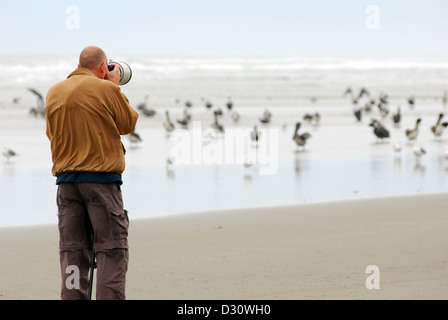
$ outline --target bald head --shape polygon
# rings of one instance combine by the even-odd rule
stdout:
[[[91,46],[84,48],[80,55],[79,61],[79,65],[80,67],[89,69],[93,71],[94,71],[100,67],[102,63],[107,63],[107,57],[105,53],[101,48],[94,46]]]

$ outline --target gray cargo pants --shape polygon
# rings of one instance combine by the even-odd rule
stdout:
[[[125,285],[129,259],[128,246],[128,234],[129,220],[124,207],[119,183],[63,183],[58,186],[57,198],[58,212],[59,244],[61,275],[62,280],[61,287],[61,296],[62,300],[83,299],[88,299],[89,281],[88,276],[91,257],[91,249],[92,229],[95,234],[95,250],[97,263],[96,280],[96,300],[125,300]]]

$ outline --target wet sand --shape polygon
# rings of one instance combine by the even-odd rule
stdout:
[[[448,197],[444,192],[436,194],[363,199],[255,209],[228,210],[143,219],[131,219],[130,232],[130,260],[127,282],[127,298],[148,300],[263,299],[288,300],[319,299],[448,299],[448,216],[446,212]],[[59,299],[59,286],[58,237],[56,225],[4,228],[0,229],[0,299]],[[379,284],[379,289],[366,289],[366,279],[378,274],[377,282],[367,281],[372,284]],[[366,268],[372,265],[379,267],[375,274],[366,273]]]

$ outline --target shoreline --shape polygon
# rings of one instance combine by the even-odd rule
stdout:
[[[446,250],[448,242],[448,216],[444,213],[448,199],[445,193],[332,201],[323,203],[311,203],[289,206],[224,210],[131,220],[129,232],[130,261],[127,279],[127,300],[147,300],[265,299],[283,300],[326,299],[448,299],[448,254]],[[59,300],[59,268],[57,228],[53,225],[0,228],[0,255],[5,259],[0,268],[0,300]],[[380,289],[368,290],[365,285],[367,277],[366,268],[371,265],[378,266],[380,273]]]

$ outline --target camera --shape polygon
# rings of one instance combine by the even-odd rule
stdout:
[[[130,67],[127,63],[123,62],[111,61],[110,62],[108,66],[108,70],[110,71],[114,70],[115,66],[111,63],[118,65],[121,77],[120,78],[119,85],[123,85],[127,84],[130,80],[132,76],[132,71]]]

